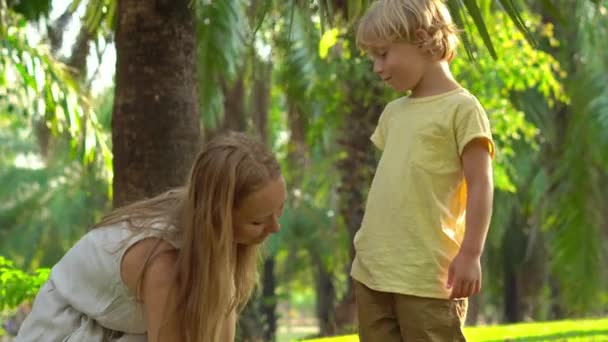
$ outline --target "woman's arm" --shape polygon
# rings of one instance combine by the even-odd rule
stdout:
[[[221,333],[222,335],[221,341],[233,342],[235,340],[236,330],[236,318],[237,316],[234,310],[230,313],[230,314],[225,322],[224,326]]]
[[[138,277],[148,255],[152,250],[153,254],[142,279],[139,299],[143,300],[143,307],[148,327],[148,342],[179,342],[183,340],[182,336],[179,330],[176,317],[168,312],[174,300],[172,294],[173,281],[172,276],[177,258],[177,253],[171,245],[166,242],[155,239],[146,239],[134,245],[126,252],[122,262],[121,273],[124,282],[133,293],[137,293]],[[158,243],[157,249],[153,250]]]

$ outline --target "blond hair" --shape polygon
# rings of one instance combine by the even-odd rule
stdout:
[[[188,342],[217,342],[228,313],[234,309],[241,310],[250,298],[257,279],[258,246],[237,244],[234,239],[232,220],[233,210],[238,209],[244,198],[258,190],[270,181],[280,177],[280,165],[260,142],[241,133],[230,132],[216,137],[206,144],[202,152],[198,155],[192,168],[186,185],[182,188],[171,190],[153,198],[141,201],[115,210],[95,226],[100,227],[125,221],[135,233],[150,229],[154,226],[175,227],[175,229],[162,229],[159,234],[160,238],[170,241],[181,241],[174,277],[174,297],[176,301],[164,317],[175,317],[182,334],[182,340]],[[144,272],[139,275],[139,285]],[[148,264],[150,256],[144,265],[144,269]]]
[[[356,40],[359,48],[363,50],[373,50],[383,45],[395,42],[408,42],[422,47],[432,55],[439,54],[441,58],[449,61],[453,59],[458,41],[457,36],[458,32],[444,3],[440,0],[380,0],[372,4],[359,23]],[[427,39],[420,39],[415,32],[421,29],[427,33]]]

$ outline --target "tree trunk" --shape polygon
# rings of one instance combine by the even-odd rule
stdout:
[[[288,147],[288,160],[290,164],[290,187],[301,188],[304,177],[303,170],[309,170],[312,163],[310,150],[306,140],[307,129],[307,122],[306,118],[295,103],[288,101],[288,121],[291,134]],[[320,335],[325,336],[334,332],[333,326],[335,298],[335,288],[333,282],[333,276],[325,264],[314,246],[309,246],[309,253],[313,275],[315,281],[316,309],[316,315],[319,323]],[[299,206],[298,201],[294,200],[292,205]]]
[[[550,307],[549,318],[552,320],[560,320],[565,317],[564,313],[565,311],[562,306],[562,302],[560,290],[560,285],[558,280],[554,277],[550,277],[549,282],[551,303]]]
[[[254,296],[247,305],[239,318],[239,322],[237,326],[238,341],[247,342],[260,341],[269,342],[275,339],[277,327],[276,302],[276,286],[275,263],[274,255],[270,255],[264,260],[262,274],[262,284],[261,295]],[[256,59],[252,62],[257,64],[254,77],[253,88],[251,101],[254,112],[252,116],[257,133],[262,141],[268,144],[267,120],[269,107],[270,91],[270,83],[272,75],[272,65]],[[241,101],[242,110],[234,114],[239,114],[243,118],[236,120],[224,120],[226,121],[246,123],[247,113],[244,109],[245,97]],[[229,115],[227,103],[225,102],[225,115]],[[243,96],[247,95],[242,91]]]
[[[482,299],[481,294],[474,296],[469,299],[467,314],[466,320],[465,324],[468,326],[473,326],[477,325],[479,317],[480,308]]]
[[[237,73],[237,78],[232,82],[222,86],[224,94],[224,119],[222,127],[222,130],[246,131],[245,100],[244,76],[242,71]]]
[[[252,117],[256,128],[262,140],[265,144],[269,144],[268,127],[268,113],[270,105],[270,94],[272,70],[272,64],[257,60],[256,61],[253,89],[253,113]]]
[[[334,287],[332,274],[328,272],[326,267],[318,254],[311,254],[315,275],[316,303],[316,313],[319,323],[320,336],[326,336],[333,333],[334,312],[335,296],[335,287]]]
[[[184,183],[186,175],[199,148],[200,138],[200,127],[197,102],[197,85],[195,65],[195,36],[192,11],[187,0],[164,1],[144,0],[119,0],[117,13],[118,17],[116,33],[117,60],[115,98],[112,121],[112,136],[114,159],[114,208],[136,200],[153,196]]]
[[[513,266],[505,263],[504,282],[504,310],[505,320],[510,323],[513,323],[521,321],[521,315],[519,301],[519,296],[517,282],[517,278],[516,273]]]
[[[72,68],[70,70],[76,79],[83,85],[87,75],[87,60],[90,50],[90,42],[94,37],[86,27],[85,23],[83,21],[77,37],[72,49],[70,57],[66,63]]]
[[[265,261],[263,266],[262,291],[262,303],[261,307],[264,320],[264,342],[273,342],[276,338],[277,325],[276,308],[277,304],[275,292],[276,287],[275,266],[275,261],[274,256],[269,256]]]
[[[522,226],[525,226],[525,219],[522,215],[518,206],[512,210],[511,221],[509,225],[510,229],[508,233],[504,234],[502,242],[503,264],[503,280],[504,286],[503,290],[504,312],[504,317],[506,321],[510,323],[519,322],[522,320],[522,303],[519,282],[519,270],[523,262],[526,248],[526,238],[522,231]]]
[[[272,72],[272,65],[259,60],[256,58],[254,62],[257,66],[254,71],[254,77],[252,98],[254,112],[252,116],[254,121],[255,127],[260,138],[265,144],[269,144],[267,127],[268,115],[270,100],[270,87]],[[263,283],[262,312],[266,323],[264,336],[266,342],[275,341],[278,324],[278,318],[276,312],[277,308],[276,285],[276,267],[275,255],[268,255],[264,263],[263,274]]]

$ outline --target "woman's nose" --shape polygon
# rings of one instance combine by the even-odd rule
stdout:
[[[274,217],[270,223],[267,227],[267,230],[271,233],[277,233],[280,229],[280,224],[278,218]]]

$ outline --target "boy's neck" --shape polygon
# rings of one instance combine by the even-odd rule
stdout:
[[[454,78],[450,70],[448,62],[444,60],[429,63],[424,75],[420,81],[412,91],[410,97],[415,98],[425,97],[437,95],[461,88],[461,87]]]

